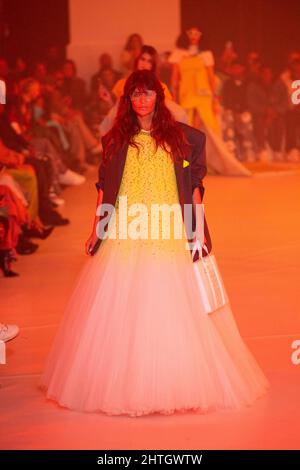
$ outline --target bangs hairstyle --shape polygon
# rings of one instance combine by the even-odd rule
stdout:
[[[136,90],[141,91],[152,90],[156,92],[156,100],[154,113],[152,121],[151,135],[155,140],[156,144],[156,148],[161,147],[169,154],[173,161],[183,160],[186,153],[190,145],[185,136],[179,124],[174,118],[165,104],[164,90],[160,82],[154,73],[146,70],[132,72],[125,83],[123,95],[121,96],[116,117],[113,126],[107,135],[107,139],[103,154],[104,159],[115,157],[122,148],[129,145],[138,149],[138,145],[134,141],[135,135],[139,133],[141,127],[131,103],[131,95]]]

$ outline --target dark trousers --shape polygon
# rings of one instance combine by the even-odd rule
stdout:
[[[281,152],[282,150],[283,142],[286,130],[286,119],[285,115],[281,114],[274,118],[271,123],[268,130],[268,139],[271,149],[275,152]]]
[[[286,131],[286,150],[289,151],[295,148],[299,149],[300,151],[300,106],[292,110],[289,110],[287,114]]]
[[[265,147],[267,130],[266,117],[262,114],[252,114],[253,127],[253,131],[256,145],[258,151],[262,151]]]

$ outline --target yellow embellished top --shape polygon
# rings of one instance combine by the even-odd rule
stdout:
[[[140,247],[146,248],[154,255],[169,254],[184,250],[186,241],[185,232],[179,200],[175,169],[171,157],[167,151],[160,147],[156,148],[156,143],[149,131],[142,130],[135,136],[134,141],[138,145],[138,149],[132,146],[128,147],[124,170],[115,207],[114,231],[113,232],[117,242],[122,245],[128,254],[138,243]]]

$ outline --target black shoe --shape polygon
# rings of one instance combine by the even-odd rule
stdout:
[[[43,223],[47,225],[60,226],[66,225],[70,223],[69,219],[65,218],[64,218],[57,212],[53,210],[49,210],[45,212],[43,212],[40,216],[40,217]]]
[[[87,166],[82,165],[78,165],[76,168],[76,172],[82,175],[83,174],[87,171]]]
[[[11,270],[10,267],[11,261],[12,259],[10,252],[10,250],[0,250],[0,268],[2,271],[5,277],[14,277],[19,276],[19,273],[17,273]],[[17,259],[15,258],[13,258],[13,259]]]
[[[35,238],[46,239],[52,232],[54,228],[54,226],[49,226],[51,227],[40,229],[35,228],[29,229],[25,229],[24,234],[25,232],[26,237],[30,238]]]
[[[34,243],[27,239],[23,237],[23,238],[20,237],[17,245],[16,248],[17,253],[21,255],[28,255],[33,253],[38,249],[39,245]]]
[[[87,167],[79,162],[75,161],[76,162],[72,162],[69,166],[71,170],[77,173],[82,174],[86,172],[87,171]]]
[[[68,218],[64,218],[60,216],[56,218],[55,218],[53,222],[53,225],[58,226],[62,226],[70,224],[70,220]]]

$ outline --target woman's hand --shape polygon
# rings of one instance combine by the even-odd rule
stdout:
[[[92,252],[97,243],[99,239],[96,233],[93,232],[86,242],[85,246],[86,254],[90,256],[94,255],[92,253]]]
[[[202,257],[203,253],[203,249],[204,251],[204,252],[208,253],[208,252],[205,235],[204,238],[203,244],[201,244],[201,240],[196,237],[193,238],[192,245],[192,258],[194,261],[194,257],[198,250],[199,255],[199,258]],[[204,256],[206,256],[205,254]]]

